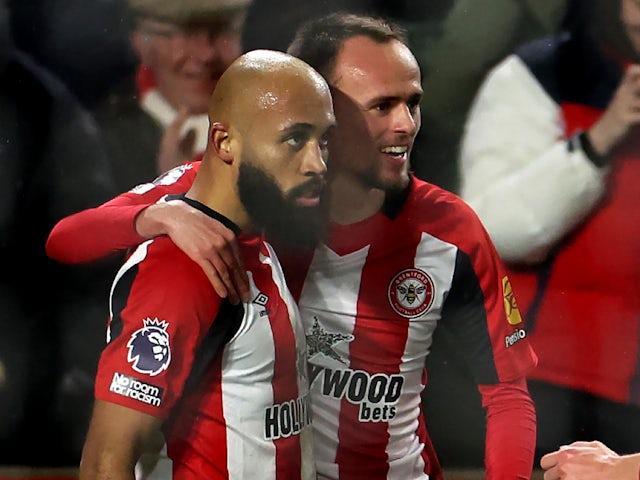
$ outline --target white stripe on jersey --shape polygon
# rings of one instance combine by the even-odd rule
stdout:
[[[145,259],[147,255],[147,247],[154,241],[151,239],[139,245],[133,253],[122,266],[117,273],[111,286],[109,297],[109,322],[106,334],[106,343],[111,343],[111,320],[113,317],[113,295],[116,285],[125,273],[131,268]]]
[[[355,321],[360,278],[368,253],[368,247],[341,257],[322,243],[316,250],[301,293],[300,307],[306,334],[314,326],[315,313],[322,312],[322,322],[319,327],[328,332],[340,332],[346,335],[352,335]],[[338,421],[333,412],[340,412],[341,399],[323,395],[319,391],[319,379],[315,381],[316,387],[310,386],[312,393],[313,429],[315,433],[315,455],[318,472],[330,478],[338,479],[338,467],[333,461],[336,455],[338,443]],[[330,358],[320,353],[308,352],[310,364],[324,366],[331,369],[343,369],[349,367],[349,341],[343,341],[331,345],[332,350],[337,353],[336,358]],[[336,311],[344,313],[341,317],[330,315]],[[308,305],[313,305],[312,309],[304,309]]]
[[[277,341],[268,314],[261,313],[263,306],[251,301],[244,304],[245,313],[238,332],[225,346],[222,362],[222,397],[225,420],[227,424],[227,457],[229,472],[229,480],[241,480],[255,478],[276,478],[276,446],[274,442],[265,442],[265,412],[263,407],[256,411],[257,406],[272,405],[276,404],[273,381]],[[308,395],[308,385],[306,379],[305,345],[304,334],[297,307],[284,283],[284,278],[279,265],[270,258],[260,255],[261,262],[270,267],[272,277],[288,310],[300,361],[296,362],[299,399]],[[303,428],[300,437],[303,458],[312,458],[312,429],[308,426]],[[302,479],[307,480],[316,479],[313,462],[303,462]],[[252,273],[248,271],[252,300],[261,294],[255,284]],[[271,389],[265,389],[264,384],[271,384]],[[268,246],[270,255],[275,255]],[[242,428],[243,434],[238,429],[238,425]],[[252,438],[257,438],[254,445]]]
[[[256,405],[266,405],[274,403],[272,390],[268,399],[264,397],[269,393],[264,390],[264,383],[270,383],[273,375],[271,362],[275,355],[275,349],[271,327],[266,318],[262,318],[255,311],[255,305],[251,302],[244,303],[245,313],[241,325],[233,339],[225,346],[222,363],[222,391],[224,414],[227,425],[227,458],[229,473],[229,480],[240,480],[248,478],[275,478],[275,448],[273,444],[263,446],[264,451],[259,462],[253,457],[246,458],[247,448],[248,436],[228,427],[242,425],[246,432],[264,432],[264,412],[255,412]],[[250,286],[250,293],[252,300],[260,293],[254,284],[252,272],[248,271]],[[265,320],[256,322],[256,319]]]

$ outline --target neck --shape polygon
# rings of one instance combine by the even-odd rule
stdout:
[[[331,178],[329,185],[330,213],[331,221],[343,225],[353,224],[371,217],[379,211],[384,203],[386,194],[383,190],[378,189],[367,186],[351,177],[338,175]]]
[[[213,168],[210,161],[205,158],[202,163],[194,182],[186,195],[186,196],[203,204],[214,210],[227,218],[237,225],[243,231],[252,231],[252,225],[249,217],[244,207],[240,201],[237,190],[237,178],[233,178],[233,173],[231,169],[219,168]]]

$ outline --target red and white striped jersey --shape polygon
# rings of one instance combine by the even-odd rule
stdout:
[[[248,479],[309,480],[315,478],[304,333],[296,305],[288,290],[277,258],[271,247],[261,239],[240,234],[239,242],[250,279],[252,300],[240,306],[232,306],[218,297],[204,273],[166,237],[144,242],[130,257],[118,274],[111,293],[110,340],[101,357],[96,383],[96,397],[165,419],[165,434],[176,479]]]
[[[491,242],[474,212],[456,196],[413,178],[410,190],[400,198],[387,202],[382,212],[362,222],[346,226],[332,225],[329,244],[318,247],[312,259],[286,258],[289,287],[300,303],[308,347],[316,459],[319,478],[409,480],[442,477],[421,414],[420,394],[427,380],[424,365],[436,327],[449,330],[481,386],[492,385],[490,390],[480,387],[487,413],[487,466],[488,478],[524,478],[530,474],[536,422],[526,392],[517,399],[499,390],[511,381],[519,382],[536,361],[527,339],[509,282]],[[175,169],[152,184],[142,186],[93,210],[78,213],[58,225],[46,245],[49,253],[67,261],[86,261],[140,241],[132,225],[140,210],[163,196],[188,190],[201,162],[191,162]],[[89,231],[105,231],[104,235],[85,235]],[[515,476],[513,464],[522,469]]]
[[[421,409],[421,394],[426,382],[424,366],[435,328],[446,328],[454,335],[456,346],[465,354],[479,384],[494,384],[519,378],[535,364],[535,356],[525,340],[526,335],[506,276],[484,229],[469,207],[454,195],[414,178],[408,196],[385,211],[354,225],[332,225],[328,244],[317,248],[306,276],[299,303],[306,331],[315,440],[315,455],[319,478],[416,480],[439,477],[437,461],[431,456]]]

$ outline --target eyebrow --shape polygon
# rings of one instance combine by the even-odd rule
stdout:
[[[383,96],[375,97],[371,99],[365,104],[368,108],[372,106],[376,105],[380,103],[402,101],[404,101],[404,97],[400,96],[394,96],[389,95]],[[422,99],[423,95],[423,90],[416,90],[413,94],[408,97],[408,100],[417,100],[418,102]]]
[[[281,128],[280,131],[281,136],[284,137],[288,134],[298,131],[302,131],[306,133],[312,132],[313,130],[317,129],[317,126],[309,123],[303,122],[300,122],[289,125],[287,125]],[[329,124],[325,130],[325,133],[336,127],[336,122],[334,121]]]
[[[280,129],[281,133],[284,134],[289,133],[293,131],[301,131],[299,130],[307,131],[311,131],[315,128],[312,124],[304,122],[298,122],[300,123],[295,123],[288,125],[286,125]]]

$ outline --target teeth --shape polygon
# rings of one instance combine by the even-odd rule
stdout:
[[[394,154],[403,154],[407,152],[408,148],[407,146],[389,146],[391,147],[386,147],[381,150],[383,153]]]

